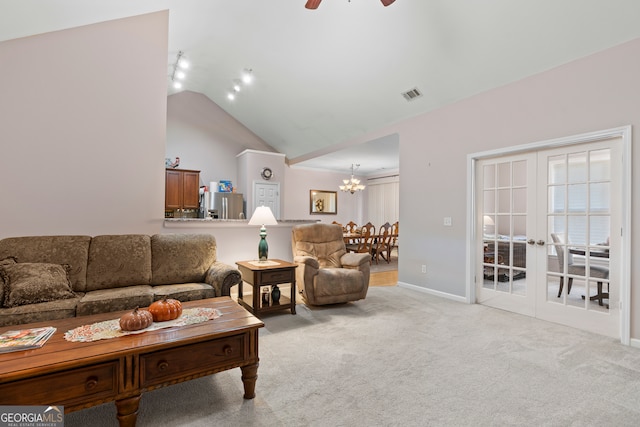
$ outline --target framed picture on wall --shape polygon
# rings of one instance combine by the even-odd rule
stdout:
[[[310,214],[337,214],[337,191],[314,190],[310,190]]]

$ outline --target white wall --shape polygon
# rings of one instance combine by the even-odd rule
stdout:
[[[0,61],[5,65],[0,83],[0,116],[2,131],[3,163],[0,169],[0,236],[70,233],[82,234],[167,232],[162,227],[164,182],[165,130],[178,142],[181,131],[166,119],[167,13],[163,12],[0,43]],[[399,281],[459,296],[465,294],[465,276],[466,154],[627,125],[640,126],[640,40],[633,41],[571,63],[359,137],[349,143],[365,142],[395,133],[400,135],[402,255],[400,259]],[[311,187],[334,189],[343,177],[312,174],[287,167],[283,218],[312,217],[308,213],[308,192]],[[632,263],[632,337],[640,338],[640,263]],[[633,173],[632,260],[640,254],[639,173]],[[362,216],[350,195],[339,193],[337,222]],[[225,126],[236,126],[227,119],[203,132],[229,132]],[[218,238],[221,254],[233,241],[235,234],[228,232],[223,243]],[[640,167],[640,149],[633,152],[633,169]],[[204,169],[192,163],[187,150],[185,167]],[[443,227],[444,216],[453,218],[453,227]],[[420,274],[420,264],[428,264],[428,274]],[[167,146],[167,156],[181,155]],[[214,120],[205,114],[197,123]],[[214,172],[207,172],[206,180],[215,180]],[[286,254],[286,248],[273,248],[277,253]],[[215,143],[228,144],[224,137]],[[321,216],[331,223],[333,216]]]
[[[166,11],[7,41],[0,43],[0,62],[3,68],[0,84],[0,118],[2,161],[0,168],[0,236],[51,234],[85,234],[150,232],[160,229],[163,218],[164,194],[164,152],[166,125],[167,52],[168,12]]]
[[[235,187],[240,183],[237,173],[236,156],[245,149],[268,151],[275,151],[248,129],[231,117],[221,108],[204,95],[187,91],[168,96],[167,107],[166,156],[171,158],[180,157],[180,168],[200,170],[201,185],[209,185],[210,181],[231,180]]]
[[[353,194],[340,191],[338,187],[342,184],[342,180],[349,177],[342,174],[312,170],[296,167],[288,167],[285,171],[285,180],[287,184],[287,190],[284,194],[284,207],[283,218],[292,219],[308,219],[317,220],[324,223],[331,223],[335,221],[345,224],[352,220],[359,224],[363,224],[362,206],[364,206],[365,195],[361,192]],[[310,214],[310,190],[320,190],[337,191],[337,214]]]
[[[250,218],[257,206],[255,206],[255,198],[254,183],[279,184],[281,196],[279,209],[280,215],[275,211],[273,212],[277,219],[292,219],[282,216],[282,207],[283,201],[282,194],[286,193],[285,168],[285,155],[283,154],[252,150],[245,150],[237,156],[237,164],[239,175],[239,180],[240,190],[245,196],[247,217]],[[272,177],[269,181],[265,181],[261,176],[261,172],[266,166],[272,170]]]
[[[467,195],[466,155],[470,153],[530,143],[627,125],[634,126],[633,146],[637,146],[640,137],[637,130],[640,120],[640,38],[548,71],[478,95],[433,112],[416,117],[363,136],[351,142],[357,143],[396,132],[400,134],[400,161],[402,177],[400,184],[400,215],[403,256],[399,258],[399,281],[459,296],[465,295],[465,250]],[[640,338],[640,263],[632,263],[631,279],[632,337]],[[632,259],[637,259],[640,252],[640,200],[638,193],[640,174],[633,173],[632,228]],[[640,170],[640,150],[634,148],[632,163],[635,172]],[[443,217],[452,217],[452,227],[443,226]],[[427,274],[420,273],[422,264],[427,264]]]

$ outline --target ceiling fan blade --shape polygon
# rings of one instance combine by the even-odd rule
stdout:
[[[381,0],[382,3],[384,7],[391,5],[396,0]]]
[[[317,9],[321,2],[321,0],[308,0],[306,3],[305,8],[310,9]]]

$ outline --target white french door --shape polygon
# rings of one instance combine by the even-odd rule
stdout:
[[[476,239],[479,246],[476,251],[481,257],[476,274],[478,278],[476,296],[479,303],[531,316],[535,316],[535,293],[532,287],[534,277],[527,267],[533,265],[536,261],[527,242],[527,236],[535,235],[535,216],[529,213],[535,211],[535,170],[536,157],[534,153],[480,160],[476,169],[476,181],[479,185],[476,195],[478,203],[476,228],[479,234]]]
[[[622,209],[622,137],[513,155],[477,160],[475,172],[476,217],[476,253],[480,255],[476,263],[476,301],[482,304],[563,324],[614,337],[620,337],[620,276]]]
[[[545,230],[546,248],[539,251],[538,273],[539,279],[536,314],[540,318],[614,337],[620,337],[619,325],[620,263],[622,201],[621,196],[621,139],[545,150],[538,155],[538,200],[537,229]]]

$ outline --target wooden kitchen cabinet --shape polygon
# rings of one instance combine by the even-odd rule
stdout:
[[[199,209],[199,177],[200,171],[179,169],[166,169],[165,184],[165,211],[171,211],[179,209]]]

